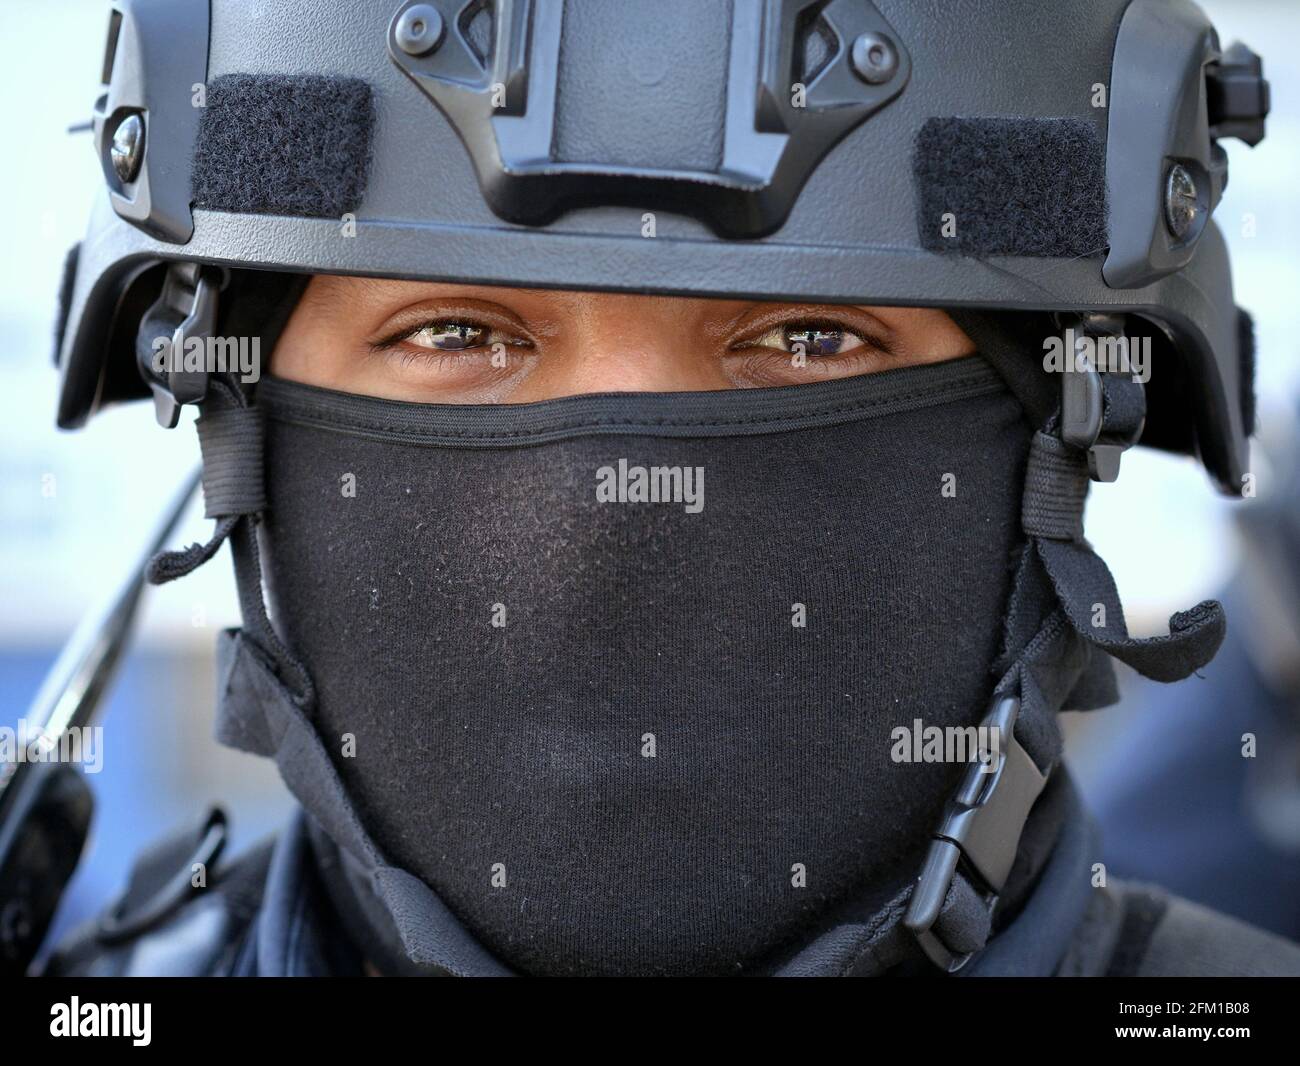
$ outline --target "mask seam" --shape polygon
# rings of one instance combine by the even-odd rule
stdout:
[[[318,414],[304,410],[305,404],[278,398],[273,405],[263,407],[269,420],[383,439],[436,443],[443,440],[494,442],[511,442],[533,438],[539,443],[570,435],[623,429],[653,431],[657,429],[720,430],[719,435],[761,435],[763,430],[774,433],[816,428],[839,416],[870,414],[894,414],[1004,392],[1011,395],[999,378],[982,374],[947,381],[942,393],[931,387],[898,393],[887,397],[814,408],[792,415],[739,418],[589,418],[556,423],[538,428],[493,431],[471,428],[414,429],[394,422],[354,415]]]

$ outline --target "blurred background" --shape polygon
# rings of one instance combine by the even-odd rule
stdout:
[[[136,558],[165,503],[198,461],[194,433],[158,429],[146,404],[111,410],[74,435],[54,429],[57,377],[50,360],[56,299],[64,253],[81,237],[89,203],[103,188],[88,133],[67,130],[90,119],[108,18],[104,0],[60,0],[55,4],[6,3],[0,18],[0,90],[10,106],[9,163],[0,174],[0,202],[10,204],[8,252],[0,261],[0,364],[6,384],[0,402],[0,726],[20,719],[63,642],[89,605],[112,590]],[[1186,874],[1181,890],[1251,916],[1275,894],[1274,927],[1296,924],[1300,814],[1295,799],[1297,711],[1285,688],[1268,687],[1255,665],[1243,661],[1162,693],[1132,684],[1125,704],[1072,722],[1069,752],[1084,789],[1108,822],[1131,826],[1128,849],[1113,852],[1117,867],[1140,866],[1153,847],[1168,845],[1164,860]],[[226,550],[186,580],[149,591],[137,639],[100,720],[108,722],[103,771],[91,779],[98,805],[89,851],[58,919],[62,929],[97,912],[122,888],[131,858],[169,829],[196,821],[217,800],[231,813],[236,849],[278,825],[289,801],[270,763],[218,747],[212,740],[214,639],[220,627],[239,624]],[[1286,455],[1300,387],[1300,214],[1294,184],[1300,168],[1300,66],[1291,62],[1285,42],[1300,39],[1300,6],[1289,0],[1215,0],[1203,3],[1226,44],[1239,37],[1263,54],[1274,97],[1267,138],[1256,151],[1229,141],[1231,181],[1216,216],[1233,250],[1238,301],[1255,316],[1262,437],[1279,455]],[[1144,452],[1127,456],[1121,481],[1094,490],[1089,508],[1088,533],[1113,570],[1134,633],[1162,632],[1170,613],[1226,590],[1243,599],[1242,546],[1233,506],[1218,498],[1193,461]],[[1216,728],[1212,764],[1240,768],[1238,727],[1222,715],[1230,709],[1245,715],[1245,727],[1279,737],[1264,785],[1244,773],[1209,789],[1193,768],[1206,749],[1187,724]],[[1283,479],[1256,449],[1259,503],[1280,492]],[[1190,870],[1179,828],[1192,823],[1209,870]],[[209,529],[194,506],[176,543],[205,539]],[[1216,726],[1185,711],[1192,685],[1204,714],[1219,713]],[[1149,769],[1154,750],[1165,761],[1169,785]],[[38,42],[59,41],[57,65]],[[1253,861],[1258,877],[1247,884],[1241,872]],[[1272,867],[1241,847],[1262,847]]]
[[[108,16],[106,0],[10,1],[0,9],[0,97],[25,114],[23,162],[0,173],[0,198],[11,205],[9,251],[0,261],[0,367],[9,383],[0,396],[0,724],[13,724],[23,715],[59,650],[84,612],[115,589],[143,550],[169,499],[199,463],[192,411],[174,432],[160,429],[147,402],[112,409],[75,434],[54,428],[57,376],[52,363],[54,318],[64,255],[83,235],[92,196],[102,195],[103,181],[88,132],[68,132],[68,127],[87,123],[97,94]],[[137,635],[99,720],[105,724],[103,770],[89,778],[97,805],[86,857],[64,901],[55,934],[101,912],[122,890],[131,861],[173,828],[196,826],[211,804],[220,803],[231,817],[229,854],[281,825],[291,802],[271,762],[218,746],[213,739],[215,637],[221,628],[240,624],[227,548],[217,558],[184,580],[147,590]],[[210,526],[196,502],[175,539],[175,546],[208,538]],[[40,41],[59,40],[58,65]]]

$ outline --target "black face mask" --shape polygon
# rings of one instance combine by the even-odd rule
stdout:
[[[256,398],[266,417],[267,575],[278,629],[316,682],[314,723],[362,820],[388,861],[424,881],[503,964],[528,974],[685,974],[750,972],[848,907],[885,899],[913,878],[942,805],[962,768],[950,763],[894,761],[896,727],[976,724],[992,688],[1030,434],[1019,404],[980,357],[821,384],[737,392],[579,397],[515,406],[473,407],[395,403],[267,379]]]

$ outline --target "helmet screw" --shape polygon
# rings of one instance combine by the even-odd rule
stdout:
[[[1165,218],[1167,226],[1175,238],[1182,240],[1192,231],[1200,212],[1197,186],[1191,174],[1183,165],[1175,163],[1168,172],[1165,191]]]
[[[443,36],[444,26],[443,19],[438,10],[429,4],[416,4],[407,9],[400,18],[395,29],[395,39],[398,47],[411,56],[422,56],[434,51],[440,44]]]
[[[138,172],[141,159],[144,140],[144,125],[139,113],[133,113],[126,116],[117,126],[112,138],[109,154],[114,171],[121,183],[126,184],[134,180]]]
[[[856,38],[852,46],[850,59],[852,67],[858,77],[869,84],[876,85],[885,83],[893,77],[898,68],[898,53],[891,40],[883,34],[872,32],[865,32]]]

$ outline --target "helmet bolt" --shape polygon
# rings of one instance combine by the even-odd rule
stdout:
[[[400,18],[395,29],[395,39],[398,47],[411,56],[422,56],[434,51],[440,44],[443,36],[444,26],[443,19],[438,10],[429,4],[416,4],[407,9]]]
[[[1184,166],[1176,163],[1170,169],[1167,176],[1165,192],[1165,221],[1172,235],[1179,240],[1186,238],[1192,231],[1200,213],[1197,186],[1192,176]]]
[[[115,174],[121,183],[126,184],[134,180],[138,172],[143,152],[144,136],[144,125],[140,115],[135,112],[126,116],[117,126],[112,138],[110,149],[110,158]]]
[[[893,77],[898,68],[898,53],[891,40],[883,34],[872,32],[865,32],[856,38],[852,46],[850,58],[852,67],[858,77],[869,84],[876,85],[885,83]]]

